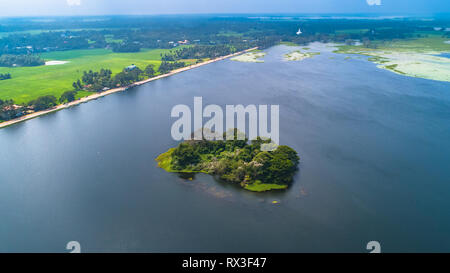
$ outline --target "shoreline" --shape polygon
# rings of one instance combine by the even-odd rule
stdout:
[[[0,129],[22,122],[44,115],[71,107],[115,93],[125,91],[130,88],[142,85],[152,81],[167,77],[208,64],[219,61],[238,55],[251,51],[259,48],[257,47],[252,48],[224,56],[219,57],[214,59],[173,70],[168,73],[160,75],[144,80],[133,83],[128,86],[116,88],[101,92],[96,93],[65,104],[61,104],[49,109],[40,111],[7,121],[0,123]]]

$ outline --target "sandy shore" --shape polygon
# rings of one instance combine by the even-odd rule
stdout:
[[[57,106],[46,110],[40,111],[33,113],[14,119],[0,123],[0,129],[8,126],[44,115],[67,108],[83,103],[118,92],[125,91],[128,87],[120,87],[97,93],[87,96],[75,101]],[[197,64],[192,65],[171,71],[171,72],[141,81],[137,82],[131,85],[136,86],[141,85],[152,81],[171,76],[178,73],[192,69],[215,62],[219,61],[250,51],[257,49],[257,47],[238,52],[224,56],[214,59]]]

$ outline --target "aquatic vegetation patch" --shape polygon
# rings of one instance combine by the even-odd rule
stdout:
[[[388,70],[401,75],[440,81],[450,81],[450,59],[443,56],[438,56],[444,53],[450,51],[450,45],[443,42],[445,38],[439,37],[428,37],[430,38],[413,39],[384,43],[379,41],[375,42],[375,48],[349,46],[349,45],[342,46],[334,53],[349,54],[358,54],[368,56],[368,60],[377,64],[377,67]]]
[[[284,55],[284,60],[289,61],[299,61],[303,60],[307,58],[310,58],[316,55],[318,55],[321,53],[317,52],[303,52],[299,50],[295,50],[297,51],[293,51]]]
[[[430,54],[414,53],[391,53],[387,54],[383,52],[371,53],[380,58],[374,60],[368,59],[378,64],[378,67],[392,71],[396,73],[408,76],[441,81],[450,81],[450,59],[444,57],[436,56]]]
[[[253,51],[251,52],[245,53],[232,58],[230,60],[242,62],[247,62],[262,63],[265,61],[260,58],[262,58],[267,54],[264,52],[257,51]]]

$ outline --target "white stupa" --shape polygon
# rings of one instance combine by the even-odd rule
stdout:
[[[297,32],[295,33],[298,35],[302,34],[302,32],[300,28],[299,28]]]

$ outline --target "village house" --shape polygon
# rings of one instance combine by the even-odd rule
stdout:
[[[138,67],[134,64],[131,65],[125,68],[125,71],[132,71]]]

